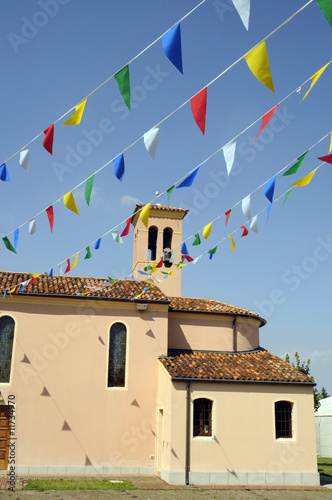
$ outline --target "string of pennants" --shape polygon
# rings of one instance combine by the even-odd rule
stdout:
[[[52,124],[47,127],[26,145],[8,158],[0,166],[0,181],[11,181],[6,164],[9,160],[19,153],[19,163],[25,170],[29,172],[30,160],[30,154],[29,145],[43,134],[43,146],[48,153],[53,155],[54,135],[54,126],[66,116],[70,111],[75,110],[61,125],[80,125],[88,98],[109,81],[114,78],[124,102],[130,111],[130,78],[129,65],[156,42],[161,40],[164,53],[173,65],[183,74],[182,53],[180,22],[190,15],[196,9],[207,0],[203,1],[187,14],[169,30],[158,38],[136,56],[120,70],[97,87],[86,97],[65,113]],[[274,88],[266,46],[266,40],[277,31],[286,24],[314,0],[311,0],[301,8],[249,51],[241,57],[196,94],[174,111],[169,117],[185,104],[190,101],[193,117],[201,132],[205,134],[207,96],[207,87],[219,78],[240,61],[244,59],[254,76],[269,89],[274,92]],[[154,127],[144,135],[144,143],[147,150],[153,159],[155,158],[159,129]],[[232,0],[246,28],[249,29],[250,0]],[[332,8],[329,0],[315,0],[328,22],[332,27]],[[115,176],[121,181],[124,174],[124,162],[123,153],[113,160]],[[312,83],[304,99],[309,92],[327,66],[327,65],[311,77]]]
[[[46,212],[50,227],[51,234],[53,232],[54,220],[54,205],[62,200],[66,208],[79,215],[80,215],[73,193],[76,189],[85,183],[85,200],[89,207],[94,181],[94,176],[113,161],[114,167],[115,176],[121,180],[124,173],[124,159],[123,152],[119,155],[106,163],[93,174],[77,185],[70,191],[34,216],[30,219],[21,224],[18,228],[8,233],[3,239],[7,248],[16,253],[19,235],[19,229],[29,223],[29,232],[32,236],[36,234],[36,218],[43,213]],[[174,184],[166,190],[168,205],[172,193],[175,188],[188,187],[192,185],[199,170],[208,160],[222,150],[225,161],[228,175],[230,175],[234,163],[236,148],[236,139],[260,120],[261,120],[260,128],[254,140],[256,140],[268,124],[279,105],[295,93],[311,79],[311,85],[304,96],[302,102],[306,97],[323,72],[331,62],[331,60],[312,76],[305,81],[284,98],[270,110],[249,125],[225,145],[218,149],[198,166],[177,181],[178,185]],[[146,148],[154,159],[158,140],[159,129],[156,125],[150,132],[144,135],[144,140]],[[2,166],[0,169],[0,179],[6,180],[7,170],[1,170]],[[9,242],[9,235],[14,233],[14,246]],[[119,235],[115,233],[115,241],[118,241]],[[138,143],[138,139],[133,144]],[[100,238],[98,244],[100,246]]]
[[[273,200],[277,175],[284,171],[283,176],[287,176],[296,174],[301,166],[308,152],[323,140],[329,135],[331,136],[329,150],[329,154],[318,158],[320,161],[332,164],[332,133],[328,133],[313,145],[304,153],[299,156],[293,165],[288,164],[270,179],[260,186],[223,214],[219,215],[200,230],[183,241],[181,245],[181,261],[175,266],[179,269],[191,262],[197,264],[205,253],[209,253],[209,258],[212,259],[220,243],[226,239],[226,237],[221,240],[211,249],[202,253],[199,257],[195,258],[190,256],[186,245],[186,241],[194,237],[193,247],[201,244],[201,239],[199,234],[202,230],[203,239],[207,240],[211,233],[213,223],[225,215],[225,227],[227,227],[232,210],[241,203],[243,213],[249,221],[251,230],[258,233],[257,219],[263,210],[253,217],[251,215],[250,196],[256,191],[264,186],[264,194],[270,203],[266,209],[268,221],[272,204],[284,197],[284,205],[291,191],[295,187],[303,187],[308,185],[317,171],[324,163],[322,163],[311,172],[292,184],[288,190],[281,196]],[[16,285],[10,290],[5,289],[3,298],[5,298],[7,293],[13,294],[21,293],[26,285],[35,283],[39,274],[31,274],[32,278]],[[159,261],[151,266],[146,266],[143,271],[138,269],[138,273],[148,276],[148,280],[152,279],[151,275],[159,268],[163,266],[163,256],[161,256]],[[118,230],[114,229],[110,231],[115,241],[123,243],[122,237],[127,236],[129,232],[132,215],[126,221],[126,225],[120,236]],[[137,211],[144,225],[148,227],[149,214],[151,202],[146,205]],[[231,242],[231,253],[235,248],[235,244],[232,235],[240,229],[242,229],[241,238],[248,235],[247,222],[227,236]],[[109,281],[99,284],[94,287],[89,287],[79,295],[84,295],[96,289],[101,286],[110,286],[116,281],[109,277]],[[71,264],[69,257],[64,274],[70,271],[76,266],[80,251],[75,254],[74,260]],[[6,236],[3,240],[7,248],[12,251],[15,251]],[[90,246],[87,246],[85,259],[91,258],[91,253]],[[101,237],[95,243],[94,249],[97,250],[100,248]],[[165,275],[164,279],[176,272],[172,271],[165,272],[161,271]],[[173,263],[175,260],[174,248],[171,257],[169,261]],[[133,272],[124,279],[134,279]],[[139,297],[140,297],[151,287],[145,287]],[[46,273],[49,277],[53,277],[53,267],[50,272]],[[61,263],[59,265],[59,275],[63,274]],[[154,277],[157,282],[162,281]]]

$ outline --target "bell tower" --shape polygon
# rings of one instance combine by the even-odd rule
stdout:
[[[140,274],[138,271],[144,271],[144,267],[157,265],[163,256],[163,262],[162,267],[158,268],[152,275],[152,277],[159,279],[158,287],[168,296],[181,296],[181,278],[182,272],[175,264],[181,260],[182,226],[182,221],[189,210],[156,204],[150,206],[148,228],[145,227],[137,211],[141,209],[145,205],[136,205],[132,219],[132,223],[134,227],[133,266],[133,271],[134,277],[140,280],[145,281],[148,276]],[[169,276],[161,273],[172,272]]]

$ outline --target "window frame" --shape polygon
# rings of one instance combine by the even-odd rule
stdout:
[[[11,386],[12,380],[12,376],[14,361],[16,338],[17,323],[15,318],[9,314],[4,314],[0,315],[0,320],[6,317],[10,318],[13,322],[14,327],[13,332],[13,338],[11,351],[10,364],[8,382],[1,382],[0,380],[0,385],[2,385]],[[0,335],[1,337],[1,333],[0,331]]]
[[[193,400],[192,429],[192,435],[194,439],[199,438],[213,438],[213,426],[214,418],[213,420],[214,406],[214,400],[204,397],[198,397]],[[196,433],[197,423],[197,414],[199,411],[199,433]],[[204,433],[204,425],[206,425],[206,420],[208,420],[208,433]],[[204,405],[208,403],[210,408],[204,408]],[[206,419],[203,413],[208,413],[208,417]],[[200,404],[200,409],[196,409],[198,404]]]
[[[126,322],[121,320],[117,320],[109,325],[108,334],[107,350],[106,379],[106,389],[111,390],[126,390],[128,385],[128,356],[129,334],[129,330],[128,326]],[[125,341],[124,370],[124,386],[109,385],[109,375],[110,355],[111,333],[112,328],[117,324],[121,324],[125,327],[126,337]]]
[[[275,441],[286,440],[294,440],[295,436],[294,427],[294,404],[292,401],[284,400],[278,400],[274,402],[274,437]],[[281,407],[282,403],[284,407]]]

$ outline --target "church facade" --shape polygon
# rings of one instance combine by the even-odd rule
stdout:
[[[260,346],[259,331],[266,321],[251,311],[210,299],[181,297],[181,272],[161,281],[160,286],[147,286],[144,268],[161,263],[157,271],[169,272],[181,258],[182,222],[186,210],[152,205],[147,230],[135,212],[132,219],[134,227],[134,280],[117,280],[113,283],[97,278],[41,275],[27,284],[22,292],[8,295],[2,302],[0,321],[0,468],[8,471],[11,446],[15,443],[14,465],[18,474],[157,474],[170,484],[318,484],[312,380]],[[30,275],[4,272],[0,274],[0,289],[8,290],[30,279]]]

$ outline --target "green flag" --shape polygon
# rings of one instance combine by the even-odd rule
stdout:
[[[331,0],[316,0],[316,2],[321,10],[324,16],[332,28],[332,5]]]
[[[192,245],[195,246],[193,245],[197,245],[201,244],[201,239],[200,241],[199,233],[195,233],[195,239]]]
[[[208,253],[212,255],[216,253],[218,246],[217,244],[213,249],[209,250]]]
[[[175,187],[175,185],[171,186],[171,187],[167,189],[167,198],[168,206],[169,208],[169,203],[170,197]]]
[[[114,284],[115,282],[115,280],[110,277],[108,277],[109,280],[111,284]]]
[[[87,246],[86,249],[87,253],[86,254],[85,259],[90,259],[91,257],[91,252],[89,246]]]
[[[145,272],[149,272],[148,271],[153,269],[152,266],[145,266],[144,269]]]
[[[130,110],[130,87],[129,66],[127,65],[117,73],[114,76],[121,94],[124,101],[129,110]]]
[[[93,175],[87,179],[85,189],[85,198],[88,206],[89,206],[92,189],[94,179],[94,175]]]
[[[292,189],[288,190],[285,194],[284,200],[283,202],[283,206],[284,206],[290,193]]]
[[[286,171],[283,175],[284,176],[295,174],[299,169],[304,159],[308,152],[307,150],[306,152],[299,157],[298,156],[298,161]]]
[[[17,253],[14,248],[10,241],[9,240],[7,236],[3,237],[5,238],[2,238],[5,245],[7,249],[15,253]]]

